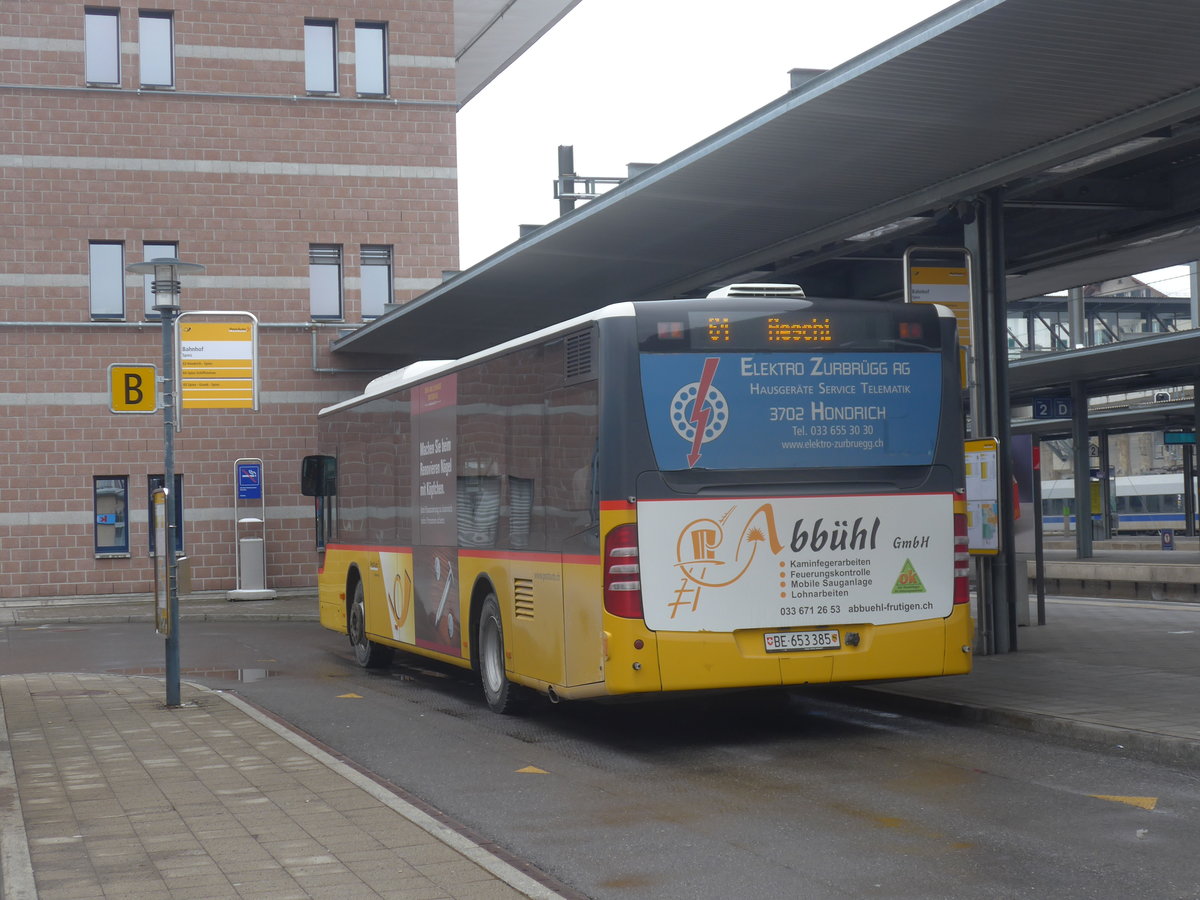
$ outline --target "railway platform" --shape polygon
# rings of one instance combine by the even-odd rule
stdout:
[[[1160,539],[1142,538],[1120,538],[1094,542],[1094,556],[1085,560],[1077,558],[1073,542],[1065,537],[1045,540],[1045,593],[1055,595],[1160,601],[1179,601],[1200,602],[1200,538],[1174,537],[1172,550],[1162,550]],[[1026,565],[1032,590],[1035,567],[1031,559]]]

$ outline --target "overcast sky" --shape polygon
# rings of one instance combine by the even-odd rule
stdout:
[[[790,68],[832,68],[954,4],[945,0],[650,0],[584,0],[463,108],[458,117],[461,266],[465,269],[518,239],[520,224],[544,224],[559,215],[553,189],[559,144],[574,145],[575,172],[589,176],[624,176],[628,162],[659,163],[787,92]],[[1173,272],[1153,273],[1158,288],[1187,296],[1187,279],[1167,280]]]

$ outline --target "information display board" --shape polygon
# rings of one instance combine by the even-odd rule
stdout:
[[[194,322],[182,318],[179,327],[179,366],[181,403],[183,409],[257,409],[255,366],[256,354],[256,330],[254,322]]]
[[[953,312],[958,323],[958,339],[961,346],[968,347],[972,346],[970,314],[970,286],[968,269],[963,267],[914,266],[910,270],[910,301],[916,303],[934,303],[947,307]]]
[[[969,550],[971,554],[994,555],[999,553],[1000,546],[998,474],[998,441],[994,437],[965,441],[965,463]]]

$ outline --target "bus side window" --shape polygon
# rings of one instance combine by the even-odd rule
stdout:
[[[514,549],[524,549],[529,546],[533,509],[534,479],[510,476],[508,480],[510,513],[509,525],[510,543]]]
[[[507,546],[524,550],[542,550],[546,548],[543,500],[544,484],[543,434],[545,426],[544,390],[546,355],[544,347],[540,345],[523,349],[507,356],[508,370],[506,401],[507,444],[504,464],[507,513]]]
[[[548,395],[547,403],[545,500],[551,548],[555,548],[562,539],[583,531],[596,523],[596,486],[595,467],[598,436],[598,382],[591,381],[562,388]]]
[[[500,515],[500,480],[499,476],[461,475],[457,477],[456,494],[456,509],[459,545],[463,547],[495,548]]]

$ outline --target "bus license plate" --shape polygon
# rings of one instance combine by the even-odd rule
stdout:
[[[835,629],[828,630],[769,633],[764,634],[765,650],[769,652],[778,652],[832,649],[840,648],[840,633]]]

